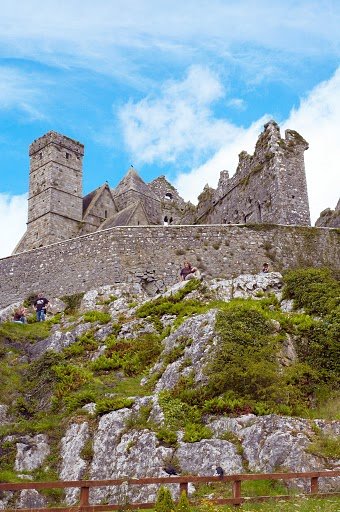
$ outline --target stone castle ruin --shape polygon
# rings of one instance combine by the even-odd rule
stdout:
[[[310,226],[310,219],[304,162],[304,153],[309,144],[295,131],[286,129],[285,138],[281,137],[279,127],[274,121],[269,121],[257,141],[253,156],[243,152],[239,155],[239,162],[235,175],[230,178],[227,171],[222,171],[217,188],[213,189],[206,185],[195,206],[181,198],[176,189],[162,176],[148,183],[144,182],[132,166],[116,188],[112,189],[107,182],[83,197],[82,186],[82,162],[84,154],[84,145],[56,132],[51,131],[33,142],[29,148],[30,170],[27,230],[13,252],[19,253],[106,229],[121,226],[148,226],[168,224],[179,225],[226,224],[277,224]]]

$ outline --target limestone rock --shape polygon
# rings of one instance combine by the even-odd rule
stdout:
[[[48,312],[52,314],[53,315],[55,315],[59,313],[63,313],[65,310],[67,306],[61,299],[57,298],[54,298],[49,301],[48,310]]]
[[[126,323],[122,325],[121,329],[117,337],[119,339],[134,339],[141,335],[146,334],[155,333],[156,330],[152,323],[148,322],[147,320],[141,319],[137,319]]]
[[[185,376],[192,372],[194,372],[196,382],[204,382],[203,368],[208,359],[208,355],[212,349],[213,346],[217,344],[218,338],[214,331],[217,310],[211,310],[205,314],[194,316],[185,321],[176,331],[163,340],[164,345],[164,349],[160,357],[160,362],[155,365],[150,371],[150,375],[158,371],[163,365],[162,361],[175,349],[179,347],[184,343],[186,345],[183,351],[183,355],[173,362],[168,364],[163,374],[158,381],[155,388],[156,393],[166,389],[171,389],[178,381],[181,376]]]
[[[17,502],[16,507],[19,509],[23,508],[26,509],[30,509],[43,508],[47,507],[48,503],[46,497],[41,495],[39,492],[34,489],[25,489],[20,492],[20,496]]]
[[[37,359],[49,350],[53,350],[55,352],[61,352],[65,348],[74,343],[80,336],[92,328],[92,323],[84,323],[76,326],[73,330],[65,332],[58,330],[54,332],[47,338],[38,342],[33,345],[29,347],[29,352],[32,359]]]
[[[62,461],[61,463],[60,480],[80,480],[84,475],[87,465],[86,461],[81,456],[81,452],[86,442],[89,438],[89,428],[87,422],[71,424],[61,441],[61,450],[60,452]],[[79,494],[79,489],[74,488],[66,489],[66,500],[67,504],[72,504],[77,501]]]
[[[14,313],[16,309],[22,305],[22,302],[19,301],[7,306],[1,310],[0,311],[0,322],[12,321]]]
[[[48,443],[47,436],[43,434],[38,434],[35,436],[25,436],[21,438],[20,442],[17,443],[17,452],[14,467],[16,471],[32,471],[40,467],[50,452],[50,448]]]
[[[256,297],[259,292],[264,292],[278,294],[282,287],[282,275],[277,272],[268,272],[270,273],[248,274],[243,274],[232,280],[233,290],[233,297],[236,298]]]
[[[214,466],[221,466],[224,470],[226,474],[239,473],[244,473],[241,456],[237,452],[235,445],[228,441],[217,439],[205,439],[201,441],[193,443],[179,443],[179,447],[176,451],[176,455],[180,463],[181,469],[184,473],[201,476],[214,475]]]

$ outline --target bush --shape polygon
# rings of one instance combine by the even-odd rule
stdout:
[[[95,311],[90,311],[86,312],[83,316],[84,321],[93,323],[94,322],[98,322],[101,324],[105,324],[109,322],[110,322],[111,318],[110,314],[101,311],[93,310]]]
[[[162,347],[159,335],[151,334],[145,334],[134,340],[117,340],[113,338],[109,342],[105,353],[96,360],[91,363],[91,369],[95,371],[104,371],[122,369],[126,375],[131,376],[138,375],[147,369],[150,365],[154,363],[161,352]]]
[[[188,497],[186,492],[182,491],[180,495],[180,498],[175,510],[177,511],[175,512],[191,512],[191,508],[189,502]]]
[[[83,293],[79,293],[60,297],[60,298],[66,305],[65,314],[73,314],[79,309],[84,293],[82,292]]]
[[[302,308],[308,313],[323,316],[330,313],[335,307],[340,305],[340,283],[332,277],[330,270],[325,268],[322,269],[310,268],[293,270],[287,272],[284,276],[284,280],[285,286],[283,290],[283,298],[290,299],[294,299],[294,308]]]
[[[158,491],[154,508],[156,512],[170,512],[174,510],[175,508],[170,491],[167,487],[163,486],[161,486]]]
[[[203,439],[208,439],[212,438],[213,434],[210,428],[207,427],[201,424],[196,423],[188,423],[187,425],[186,423],[183,439],[184,442],[191,443],[200,441]]]
[[[96,406],[96,416],[100,416],[107,413],[124,408],[130,408],[134,404],[134,400],[130,398],[119,397],[115,397],[111,398],[107,397],[97,401]]]

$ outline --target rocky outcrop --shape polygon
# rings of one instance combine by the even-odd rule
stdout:
[[[162,341],[162,351],[156,363],[142,382],[144,386],[150,378],[159,377],[153,393],[144,397],[133,397],[133,405],[96,417],[96,405],[93,401],[83,406],[79,415],[72,417],[64,430],[58,449],[60,457],[59,476],[62,480],[133,478],[167,476],[163,468],[169,463],[176,463],[179,474],[214,475],[216,466],[221,466],[226,474],[247,472],[306,471],[340,467],[340,461],[315,455],[307,451],[317,431],[335,437],[340,436],[340,421],[311,420],[270,415],[259,417],[248,413],[239,417],[207,416],[203,418],[204,426],[211,430],[211,438],[191,443],[185,441],[185,432],[179,429],[176,433],[177,443],[166,444],[159,435],[159,427],[167,427],[161,405],[162,392],[174,388],[181,377],[192,376],[196,384],[205,385],[205,367],[220,340],[215,328],[217,308],[209,311],[186,318],[179,327],[174,324],[175,316],[166,314],[160,319],[163,325],[168,327],[168,335]],[[80,315],[67,323],[63,318],[53,327],[51,335],[46,339],[28,344],[28,351],[32,361],[38,359],[48,351],[60,352],[74,343],[85,333],[89,333],[98,342],[93,351],[86,356],[92,362],[105,353],[107,337],[114,333],[118,340],[132,340],[146,334],[154,334],[156,329],[151,317],[135,318],[136,306],[147,302],[149,298],[141,286],[128,284],[124,287],[106,286],[87,292],[82,299]],[[233,279],[205,281],[201,286],[186,295],[182,300],[196,299],[204,301],[217,299],[227,301],[234,297],[260,299],[263,295],[274,294],[280,303],[282,311],[292,311],[292,302],[281,301],[282,278],[279,273],[271,272],[267,274],[245,274]],[[33,478],[35,470],[46,467],[52,441],[48,433],[23,436],[16,435],[4,437],[4,441],[16,446],[14,471],[27,473],[26,477]],[[122,504],[155,500],[156,486],[124,486],[92,489],[90,495],[91,503],[117,503]],[[276,355],[281,367],[292,365],[297,359],[294,334],[284,332],[284,322],[269,319],[273,334],[279,334],[280,349]],[[46,504],[45,496],[33,491],[22,491],[19,497],[8,492],[1,497],[0,509],[15,501],[17,507],[37,508]],[[107,324],[84,322],[84,313],[90,310],[109,312],[111,319]],[[77,502],[80,490],[69,488],[65,494],[66,504],[71,505]],[[0,405],[0,425],[9,424],[8,405]],[[186,282],[178,283],[158,297],[174,295],[185,286]],[[331,482],[320,481],[321,490],[340,488],[340,483],[335,479]],[[150,416],[141,426],[138,420],[142,412]],[[173,494],[178,493],[178,485],[170,485]],[[299,482],[300,487],[306,491],[306,483]],[[56,310],[64,307],[56,302]],[[106,397],[111,398],[116,395],[109,393]]]

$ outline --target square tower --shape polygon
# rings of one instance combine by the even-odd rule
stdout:
[[[14,252],[17,252],[43,246],[76,236],[79,232],[79,223],[82,219],[82,160],[84,153],[84,146],[78,142],[63,135],[51,131],[32,143],[29,149],[30,166],[27,231]]]

